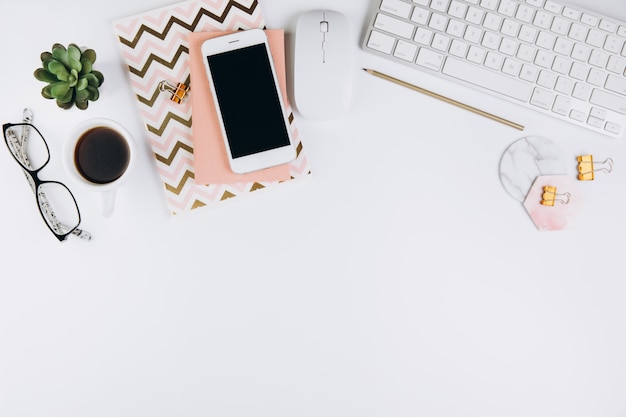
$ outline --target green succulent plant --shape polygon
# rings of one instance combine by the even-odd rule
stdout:
[[[76,44],[71,44],[67,47],[57,43],[52,46],[52,52],[42,52],[41,57],[42,67],[35,70],[34,75],[38,80],[48,83],[41,91],[42,96],[47,99],[55,99],[58,106],[64,109],[69,109],[75,104],[78,109],[85,110],[88,106],[88,102],[98,100],[99,96],[98,89],[104,81],[102,73],[93,69],[93,65],[96,60],[96,52],[92,49],[81,50]]]

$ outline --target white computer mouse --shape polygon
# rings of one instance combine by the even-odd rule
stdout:
[[[296,107],[300,114],[308,118],[318,120],[326,120],[338,118],[348,110],[351,100],[353,47],[349,22],[346,16],[336,11],[324,10],[317,10],[302,14],[298,19],[295,37],[294,70],[294,98]]]

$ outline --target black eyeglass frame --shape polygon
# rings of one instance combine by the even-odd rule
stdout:
[[[50,151],[46,140],[39,130],[32,123],[7,123],[3,125],[3,134],[7,147],[9,148],[9,152],[19,165],[32,181],[34,191],[38,209],[43,220],[46,225],[59,241],[65,241],[68,236],[73,234],[79,237],[84,237],[90,236],[78,228],[81,221],[80,211],[76,200],[70,189],[64,183],[57,181],[41,180],[39,177],[39,172],[46,167],[50,160]],[[47,201],[43,202],[41,201],[40,187],[46,184],[55,184],[64,188],[71,197],[76,209],[78,220],[77,224],[66,233],[59,233],[54,230],[44,212],[42,206],[47,205],[50,210],[53,217],[54,215]],[[47,158],[43,164],[38,168],[34,170],[26,166],[24,162],[17,157],[14,151],[20,150],[10,144],[6,131],[13,127],[28,127],[34,129],[40,136],[46,148],[47,154]],[[54,221],[59,221],[54,217]],[[80,236],[85,234],[88,236]]]

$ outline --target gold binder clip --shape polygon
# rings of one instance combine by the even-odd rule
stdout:
[[[595,172],[603,171],[607,173],[611,172],[613,168],[613,160],[610,158],[608,158],[603,161],[594,163],[592,155],[577,156],[578,166],[578,179],[582,181],[585,180],[595,180]]]
[[[159,83],[159,91],[167,91],[173,95],[169,98],[176,103],[180,104],[185,98],[190,89],[190,87],[182,83],[179,83],[175,86],[167,80],[164,80]]]
[[[571,196],[572,195],[568,192],[561,194],[557,193],[557,188],[554,186],[544,186],[543,191],[541,203],[542,205],[547,206],[553,207],[556,201],[560,202],[563,205],[569,204]]]

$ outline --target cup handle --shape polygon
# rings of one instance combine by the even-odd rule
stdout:
[[[102,193],[103,217],[109,217],[112,215],[114,207],[116,194],[116,190],[110,190]]]

